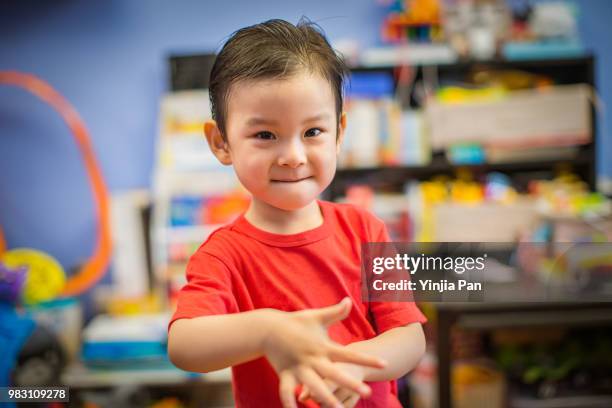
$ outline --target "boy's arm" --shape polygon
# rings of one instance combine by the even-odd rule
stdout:
[[[360,367],[363,371],[363,379],[366,381],[377,381],[394,380],[404,375],[413,369],[421,358],[425,351],[425,337],[420,323],[412,323],[405,326],[397,327],[389,330],[371,339],[350,344],[346,346],[349,349],[363,353],[383,359],[388,362],[387,366],[382,369],[372,370],[366,367]]]
[[[321,378],[328,378],[364,396],[369,395],[370,389],[361,381],[334,366],[334,361],[381,368],[386,364],[381,359],[358,351],[354,351],[331,341],[328,337],[325,327],[346,317],[352,304],[346,299],[333,306],[296,312],[285,312],[269,309],[225,315],[216,315],[175,321],[169,331],[168,348],[171,361],[180,368],[192,371],[209,371],[245,362],[265,355],[279,376],[283,406],[290,407],[295,406],[294,390],[298,383],[305,384],[322,401],[334,406],[338,402]]]
[[[171,325],[168,337],[168,354],[172,363],[183,370],[197,372],[207,372],[224,368],[255,359],[263,355],[263,343],[268,330],[271,311],[266,309],[262,309],[253,311],[223,315],[216,315],[177,320]]]

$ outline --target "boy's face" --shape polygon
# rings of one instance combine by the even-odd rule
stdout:
[[[254,198],[274,207],[289,211],[301,208],[311,203],[330,183],[335,173],[338,149],[344,130],[345,117],[337,127],[335,99],[329,82],[317,75],[303,72],[282,80],[277,79],[250,81],[235,84],[231,87],[227,109],[226,129],[228,142],[221,150],[215,148],[207,131],[208,143],[223,164],[233,164],[237,175],[244,187],[250,191]]]

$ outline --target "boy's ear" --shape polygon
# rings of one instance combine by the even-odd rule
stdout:
[[[346,127],[346,112],[342,112],[339,122],[338,126],[337,143],[337,154],[339,153],[341,144],[343,140]]]
[[[219,161],[224,165],[231,165],[232,163],[231,156],[229,151],[229,147],[226,141],[223,139],[222,134],[215,121],[213,120],[209,120],[204,123],[204,133],[210,149]]]

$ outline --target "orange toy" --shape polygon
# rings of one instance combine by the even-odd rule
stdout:
[[[112,244],[111,243],[109,212],[109,203],[108,192],[94,153],[85,125],[72,105],[60,94],[46,82],[33,75],[12,71],[0,71],[0,84],[16,86],[25,89],[53,107],[61,116],[69,128],[82,155],[95,200],[96,214],[98,221],[97,240],[94,252],[78,273],[68,279],[62,293],[63,296],[73,296],[81,294],[95,284],[104,274],[110,261]],[[5,242],[0,231],[0,254],[5,248]]]

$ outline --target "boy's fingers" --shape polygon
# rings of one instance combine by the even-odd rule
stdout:
[[[344,299],[335,305],[329,306],[318,310],[318,314],[320,319],[321,324],[327,326],[338,321],[340,321],[347,317],[350,311],[352,304],[350,298],[346,297]]]
[[[302,391],[301,391],[299,396],[298,399],[300,402],[304,402],[306,400],[310,397],[310,393],[308,388],[305,384],[302,388]]]
[[[344,372],[328,362],[321,361],[315,364],[315,369],[324,377],[333,381],[333,382],[338,385],[329,391],[334,392],[339,387],[344,387],[357,393],[364,397],[368,397],[371,393],[371,388],[361,381]]]
[[[326,378],[324,381],[330,392],[335,393],[338,389],[339,388],[338,384],[330,379]]]
[[[385,360],[359,352],[353,351],[343,346],[333,344],[329,346],[329,351],[328,353],[329,357],[332,361],[345,362],[376,368],[384,368],[387,364]]]
[[[285,371],[280,374],[279,380],[279,394],[280,398],[283,408],[297,408],[297,404],[295,400],[295,396],[294,391],[297,385],[297,382],[293,375],[289,372]]]
[[[355,395],[359,396],[359,394],[353,392],[347,389],[343,388],[341,389],[340,389],[334,394],[337,399],[339,400],[342,405],[342,407],[346,407],[346,404],[353,395]]]
[[[351,398],[355,396],[359,396],[358,394],[346,388],[339,388],[334,394],[338,400],[346,406],[346,402]]]
[[[312,397],[313,398],[322,404],[331,406],[341,408],[342,406],[317,373],[314,370],[304,367],[298,370],[298,377],[300,382],[308,386]]]
[[[343,406],[346,408],[352,408],[356,406],[359,401],[360,397],[358,394],[354,394],[346,400],[343,401]]]
[[[307,386],[304,385],[302,388],[302,392],[300,394],[298,398],[298,401],[303,403],[304,402],[309,399],[313,397],[309,390]],[[330,391],[330,392],[335,393],[338,388],[338,387],[334,382],[327,379],[325,379],[324,382]]]

